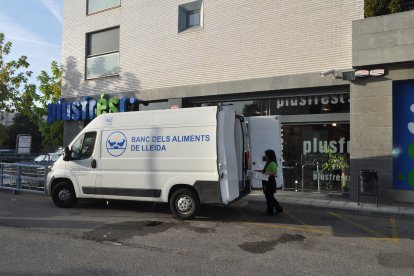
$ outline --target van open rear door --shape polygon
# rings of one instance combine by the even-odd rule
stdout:
[[[234,110],[223,108],[218,112],[217,125],[217,141],[218,169],[220,180],[220,189],[223,204],[227,204],[239,197],[241,192],[244,188],[244,172],[243,170],[244,144],[245,136],[239,120],[236,116]]]
[[[256,117],[250,117],[248,125],[249,127],[249,136],[251,168],[253,170],[262,170],[265,165],[264,152],[268,149],[273,149],[276,153],[278,168],[276,181],[278,186],[283,186],[282,154],[281,127],[279,116],[260,116]],[[257,179],[251,179],[252,188],[262,188],[262,181]]]

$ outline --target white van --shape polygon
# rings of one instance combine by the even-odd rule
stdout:
[[[198,212],[201,204],[213,204],[226,205],[250,193],[250,184],[246,176],[248,165],[248,138],[246,125],[243,117],[236,115],[234,111],[221,107],[200,107],[174,110],[161,110],[103,114],[89,123],[65,149],[64,154],[54,165],[48,175],[46,187],[48,193],[58,207],[71,207],[76,203],[78,198],[89,198],[164,202],[168,202],[172,213],[177,217],[183,219],[193,218]]]

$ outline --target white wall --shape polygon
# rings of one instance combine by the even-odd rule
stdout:
[[[155,1],[151,0],[122,0],[122,7],[86,17],[86,5],[84,0],[66,0],[64,11],[63,62],[65,73],[63,85],[63,97],[99,94],[103,92],[111,93],[204,84],[316,72],[329,68],[352,68],[352,20],[363,18],[363,0],[312,0],[304,1],[282,0],[204,0],[204,30],[178,34],[178,5],[191,0],[183,0]],[[85,33],[117,25],[120,25],[120,76],[84,81],[85,55]]]

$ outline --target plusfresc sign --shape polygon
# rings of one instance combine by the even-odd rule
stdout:
[[[70,102],[59,99],[57,103],[48,104],[48,116],[47,120],[49,124],[55,121],[80,121],[91,120],[102,114],[109,113],[113,113],[130,111],[134,111],[138,110],[137,105],[141,101],[134,97],[129,98],[127,97],[123,97],[119,99],[114,97],[107,99],[103,93],[98,100],[96,100],[90,97],[86,96],[79,100]]]

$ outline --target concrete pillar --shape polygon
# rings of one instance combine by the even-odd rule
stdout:
[[[389,203],[392,199],[393,186],[392,185],[392,85],[392,81],[385,77],[376,79],[371,78],[363,80],[356,80],[351,84],[350,101],[350,137],[351,141],[350,162],[350,173],[351,177],[350,190],[350,196],[353,201],[357,201],[357,184],[359,172],[363,169],[374,170],[378,172],[379,182],[379,193],[380,201]],[[375,197],[365,198],[361,200],[368,201],[375,200]]]

